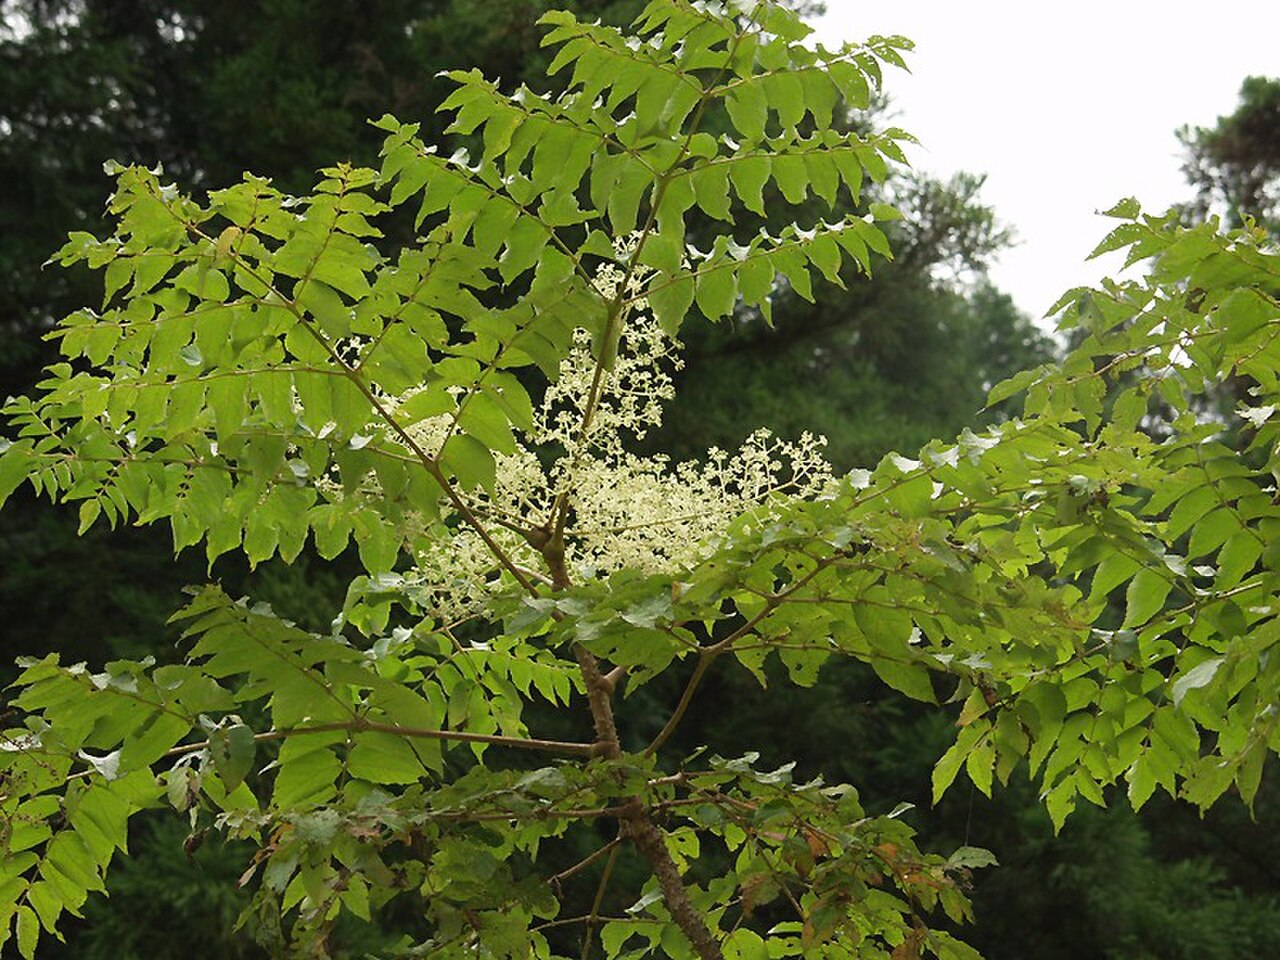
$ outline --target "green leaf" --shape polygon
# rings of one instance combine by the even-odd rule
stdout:
[[[821,667],[830,657],[829,651],[817,648],[801,649],[782,648],[779,652],[779,657],[788,670],[789,677],[793,683],[803,687],[812,687],[817,683]]]
[[[695,168],[690,177],[697,204],[702,211],[712,217],[733,223],[729,193],[729,164],[723,162]]]
[[[723,942],[722,949],[725,960],[769,960],[770,954],[765,942],[757,933],[745,928],[739,928],[731,933]]]
[[[728,264],[723,263],[713,268],[705,268],[697,276],[695,297],[699,309],[707,319],[714,322],[725,316],[731,315],[737,299],[737,285],[734,271],[728,268]]]
[[[767,322],[771,322],[771,298],[774,292],[776,279],[774,270],[766,258],[761,256],[753,256],[741,264],[738,272],[739,290],[745,303],[759,307]]]
[[[855,64],[839,60],[831,63],[829,67],[829,76],[839,89],[841,94],[849,106],[856,110],[866,109],[870,103],[870,91],[866,78],[861,70]]]
[[[551,236],[550,232],[538,221],[530,217],[520,217],[507,234],[505,240],[505,249],[499,261],[499,271],[505,283],[510,283],[536,265]]]
[[[918,664],[910,664],[879,658],[872,658],[871,664],[877,675],[889,686],[916,700],[927,703],[937,702],[928,670]]]
[[[1157,783],[1151,761],[1149,751],[1143,751],[1138,757],[1126,773],[1128,784],[1127,794],[1133,811],[1139,811],[1154,792]]]
[[[18,907],[15,913],[15,925],[16,937],[19,953],[25,960],[34,960],[36,947],[39,936],[39,923],[35,913],[30,907],[23,905]]]
[[[209,737],[210,753],[219,777],[228,792],[232,791],[241,784],[252,767],[256,753],[256,740],[252,730],[244,724],[233,724],[227,727],[215,730]]]
[[[1218,572],[1215,581],[1215,587],[1220,590],[1229,589],[1237,585],[1252,569],[1262,555],[1263,545],[1255,531],[1247,530],[1234,534],[1228,539],[1217,557]]]
[[[490,448],[470,434],[456,434],[447,440],[440,453],[440,461],[443,467],[455,476],[464,489],[473,489],[480,487],[492,489],[496,476],[496,465]]]
[[[423,765],[408,742],[402,737],[386,733],[366,732],[359,735],[347,758],[347,770],[350,775],[373,783],[388,784],[404,784],[415,783],[426,774]]]
[[[1234,534],[1242,529],[1240,522],[1233,510],[1222,508],[1213,511],[1196,523],[1192,531],[1187,550],[1187,558],[1192,559],[1201,557],[1218,549]]]
[[[673,336],[678,332],[695,298],[695,279],[687,273],[681,272],[665,282],[659,280],[659,285],[646,294],[650,304],[663,330]]]
[[[1136,219],[1141,212],[1141,206],[1136,199],[1129,197],[1119,201],[1109,209],[1102,211],[1100,215],[1120,219]]]
[[[965,756],[965,767],[971,781],[985,796],[991,797],[995,758],[995,748],[993,743],[988,739],[980,742]]]
[[[1113,589],[1123,583],[1127,583],[1141,568],[1141,564],[1126,554],[1117,552],[1108,554],[1096,568],[1093,577],[1089,598],[1090,604],[1103,602]]]
[[[42,880],[34,883],[27,889],[27,900],[35,910],[45,930],[57,935],[56,922],[64,908],[64,902],[48,882]]]
[[[772,160],[766,155],[754,154],[732,159],[729,165],[729,175],[735,191],[743,204],[751,211],[764,216],[766,212],[763,199],[763,190],[772,173]]]
[[[1170,576],[1168,572],[1147,567],[1139,571],[1129,583],[1126,589],[1126,611],[1123,626],[1127,628],[1139,627],[1145,624],[1163,608],[1164,602],[1172,587]]]
[[[746,141],[751,144],[758,143],[764,139],[768,114],[768,103],[761,87],[757,82],[747,81],[734,85],[725,100],[726,107],[733,125]]]
[[[772,166],[772,173],[779,189],[788,203],[795,205],[803,204],[807,198],[809,182],[808,172],[803,156],[785,154],[775,157]]]
[[[352,520],[357,547],[362,564],[369,573],[374,575],[388,572],[394,569],[400,553],[401,541],[395,529],[372,510],[363,510],[353,515]]]
[[[962,846],[953,853],[947,860],[946,865],[948,869],[955,869],[962,868],[975,869],[987,866],[998,866],[998,861],[995,855],[990,851],[982,848],[967,846]]]
[[[351,335],[352,310],[343,303],[341,298],[333,288],[317,279],[312,279],[305,282],[295,294],[295,299],[315,320],[320,328],[330,340],[336,340]]]
[[[93,524],[101,512],[101,502],[94,499],[82,502],[79,509],[79,523],[77,529],[77,535],[82,536]]]
[[[1172,684],[1171,691],[1171,698],[1175,707],[1179,707],[1188,693],[1192,690],[1203,688],[1214,680],[1225,661],[1222,656],[1210,658],[1200,663],[1188,671]]]
[[[805,88],[798,74],[789,70],[765,75],[762,81],[765,94],[770,106],[776,111],[781,126],[785,129],[793,129],[799,125],[804,117],[806,110]]]
[[[127,824],[131,811],[131,806],[110,787],[97,784],[85,793],[68,813],[68,819],[97,862],[104,865],[109,862],[115,850],[127,853]]]
[[[468,395],[462,402],[458,425],[468,434],[490,450],[505,454],[515,453],[517,445],[505,412],[496,400],[487,393],[479,392]]]
[[[956,740],[935,765],[932,775],[932,798],[935,805],[939,802],[965,762],[971,750],[990,731],[990,722],[984,719],[980,719],[963,728]]]
[[[642,168],[627,166],[622,169],[609,192],[607,203],[607,211],[614,233],[620,236],[628,234],[636,229],[639,206],[643,195],[653,184],[652,175]]]
[[[337,794],[334,784],[342,769],[339,759],[329,747],[345,740],[345,732],[340,731],[335,733],[318,733],[292,736],[286,739],[280,750],[272,799],[279,808],[303,810],[313,809],[326,803]]]

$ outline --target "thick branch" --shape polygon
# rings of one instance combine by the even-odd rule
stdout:
[[[575,643],[573,648],[585,683],[589,706],[596,734],[598,753],[607,759],[617,759],[622,755],[611,703],[612,687],[601,672],[596,657],[582,645]]]
[[[661,830],[652,823],[641,806],[635,815],[627,822],[629,834],[636,847],[650,864],[662,892],[664,901],[674,920],[691,943],[697,956],[704,960],[723,960],[720,945],[699,912],[693,908],[676,866],[668,850]]]
[[[673,918],[693,946],[701,960],[723,960],[719,944],[703,917],[693,906],[659,828],[654,825],[642,800],[637,796],[626,802],[619,817],[623,833],[649,863],[662,892],[664,901]],[[614,759],[622,756],[611,704],[612,685],[601,672],[595,656],[580,644],[575,644],[574,650],[586,684],[588,698],[601,755]]]
[[[630,811],[620,818],[622,831],[648,861],[661,890],[667,908],[701,960],[724,960],[720,945],[702,915],[693,906],[660,829],[654,825],[640,796],[626,801]],[[624,301],[630,279],[640,259],[640,252],[654,227],[663,198],[677,168],[684,160],[710,100],[705,89],[691,119],[690,126],[671,168],[655,187],[652,205],[633,256],[608,311],[607,328],[594,371],[579,431],[583,447],[600,397],[606,367],[611,363],[610,347],[620,335]],[[611,702],[616,678],[603,675],[594,654],[576,642],[573,647],[584,681],[600,753],[607,758],[620,758],[621,752]],[[548,562],[557,591],[570,585],[563,561],[564,535],[569,509],[568,489],[558,497],[547,525],[551,540],[542,552]],[[712,87],[728,72],[742,39],[740,34],[731,44],[726,61]],[[696,682],[687,689],[669,726],[673,731],[692,696]],[[591,921],[589,917],[584,945],[584,956],[590,949]],[[697,676],[704,670],[710,656],[699,661]],[[598,911],[598,902],[591,911],[592,918]]]

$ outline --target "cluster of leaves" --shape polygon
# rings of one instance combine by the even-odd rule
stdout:
[[[560,14],[546,17],[566,93],[503,92],[477,74],[456,73],[455,130],[477,135],[482,155],[441,157],[389,117],[382,170],[334,166],[309,197],[289,197],[257,178],[195,202],[141,167],[118,168],[115,236],[74,235],[56,259],[106,268],[104,308],[75,313],[55,333],[66,360],[50,368],[40,396],[6,406],[15,434],[0,455],[0,496],[22,484],[80,507],[81,524],[169,521],[178,550],[203,542],[208,556],[296,557],[309,537],[327,558],[354,544],[365,567],[330,635],[315,634],[211,587],[180,613],[192,642],[183,665],[115,662],[99,673],[47,659],[24,664],[15,724],[0,739],[0,938],[13,936],[24,957],[104,883],[133,812],[161,804],[258,849],[241,881],[297,945],[322,953],[338,916],[366,917],[399,896],[424,899],[426,931],[398,945],[416,955],[564,956],[565,932],[613,957],[973,957],[932,915],[965,920],[967,872],[991,857],[966,847],[949,858],[921,853],[897,815],[867,817],[855,792],[712,756],[670,757],[664,750],[708,671],[733,659],[760,678],[771,657],[802,687],[835,655],[867,662],[887,685],[921,702],[959,701],[959,734],[933,775],[939,796],[962,770],[986,794],[1027,758],[1055,824],[1123,779],[1136,807],[1159,788],[1206,806],[1233,786],[1251,802],[1266,754],[1276,748],[1280,668],[1268,654],[1277,636],[1274,478],[1279,256],[1260,235],[1143,216],[1131,202],[1111,211],[1124,221],[1101,247],[1155,260],[1148,279],[1067,294],[1063,322],[1084,332],[1066,363],[1032,370],[996,388],[993,404],[1027,390],[1022,418],[850,474],[808,499],[781,500],[733,521],[677,572],[600,572],[567,563],[576,490],[559,490],[544,522],[517,529],[542,569],[515,562],[490,528],[498,460],[533,435],[533,385],[558,375],[580,328],[591,336],[594,387],[581,412],[585,435],[631,310],[647,308],[673,333],[693,308],[715,321],[743,302],[768,316],[773,297],[889,253],[876,222],[894,211],[737,236],[735,210],[758,211],[769,180],[788,204],[857,194],[899,157],[900,131],[860,136],[836,123],[841,106],[863,107],[906,41],[880,38],[833,52],[804,45],[807,30],[789,9],[763,0],[652,0],[630,35]],[[465,525],[493,552],[485,614],[464,626],[423,616],[395,572]],[[688,683],[654,740],[629,751],[613,719],[614,693],[689,663]],[[536,701],[589,715],[594,738],[568,742],[529,735],[523,707]],[[600,912],[622,850],[638,855],[650,874],[624,917]],[[421,240],[389,260],[375,250],[379,220],[412,203]],[[1251,403],[1232,419],[1206,415],[1202,398],[1229,376]],[[723,219],[726,231],[703,253],[685,235],[690,216]],[[563,916],[564,887],[597,881],[588,912]],[[551,874],[547,855],[587,844],[586,857]],[[717,138],[702,125],[719,111],[735,133]],[[623,279],[606,291],[596,281],[604,268]],[[372,473],[379,496],[357,496]]]

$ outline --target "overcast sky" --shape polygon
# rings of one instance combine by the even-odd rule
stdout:
[[[1021,244],[1001,257],[992,277],[1026,311],[1039,317],[1064,290],[1119,269],[1115,259],[1083,260],[1110,227],[1094,213],[1131,194],[1156,213],[1191,193],[1182,177],[1175,129],[1184,124],[1207,126],[1235,108],[1240,83],[1249,74],[1280,76],[1280,0],[1220,0],[1192,3],[1181,0],[1075,0],[1071,3],[994,0],[827,0],[828,12],[818,23],[818,40],[828,44],[880,34],[903,34],[916,42],[909,75],[895,70],[886,75],[886,87],[899,112],[894,121],[920,138],[923,147],[911,155],[915,167],[942,176],[962,170],[989,174],[982,198],[1016,229]]]

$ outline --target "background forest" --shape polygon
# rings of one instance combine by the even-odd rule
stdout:
[[[306,190],[317,168],[339,157],[370,164],[382,137],[365,119],[388,112],[422,123],[424,139],[446,139],[433,110],[446,92],[436,72],[475,66],[507,86],[538,85],[547,65],[534,21],[552,5],[616,23],[631,19],[641,0],[342,0],[318,5],[302,0],[82,0],[0,1],[0,349],[0,396],[27,390],[49,357],[40,335],[53,321],[95,297],[88,274],[38,268],[70,230],[100,231],[104,159],[161,164],[186,189],[236,181],[246,168],[271,176],[284,191]],[[884,695],[863,666],[844,662],[827,667],[798,724],[795,691],[781,685],[765,699],[745,672],[722,680],[681,733],[689,750],[708,742],[727,755],[761,743],[772,745],[765,762],[798,759],[801,773],[856,783],[871,811],[912,798],[923,844],[988,846],[1001,860],[973,891],[978,919],[969,941],[991,958],[1218,958],[1268,955],[1280,939],[1280,809],[1273,775],[1258,796],[1255,823],[1240,804],[1221,803],[1205,817],[1157,798],[1137,817],[1124,806],[1082,810],[1053,844],[1049,818],[1024,780],[989,800],[960,789],[929,811],[928,770],[950,737],[945,719]],[[989,386],[1052,355],[1055,343],[986,279],[985,264],[1014,239],[980,198],[981,176],[959,174],[945,182],[912,175],[890,178],[882,196],[905,211],[893,240],[897,259],[845,293],[828,287],[812,305],[794,297],[775,312],[772,326],[749,312],[715,328],[690,326],[675,404],[653,445],[681,459],[735,444],[758,425],[790,437],[808,427],[826,434],[832,463],[846,470],[1000,416],[999,408],[980,413]],[[65,661],[149,656],[176,660],[175,633],[164,624],[186,584],[217,578],[234,594],[251,591],[307,626],[322,627],[338,604],[341,579],[303,556],[291,567],[267,563],[251,573],[229,556],[208,571],[194,554],[175,560],[160,528],[75,538],[75,519],[23,496],[0,516],[0,604],[29,614],[0,621],[0,660],[59,649]],[[245,859],[235,848],[199,845],[171,820],[139,821],[109,903],[97,900],[65,946],[42,944],[41,957],[179,957],[198,942],[206,956],[258,956],[250,937],[232,930],[242,905],[231,892]],[[1188,212],[1253,216],[1274,232],[1280,227],[1280,81],[1250,78],[1236,110],[1213,127],[1179,130],[1186,160]],[[664,691],[644,689],[622,708],[637,717]]]

